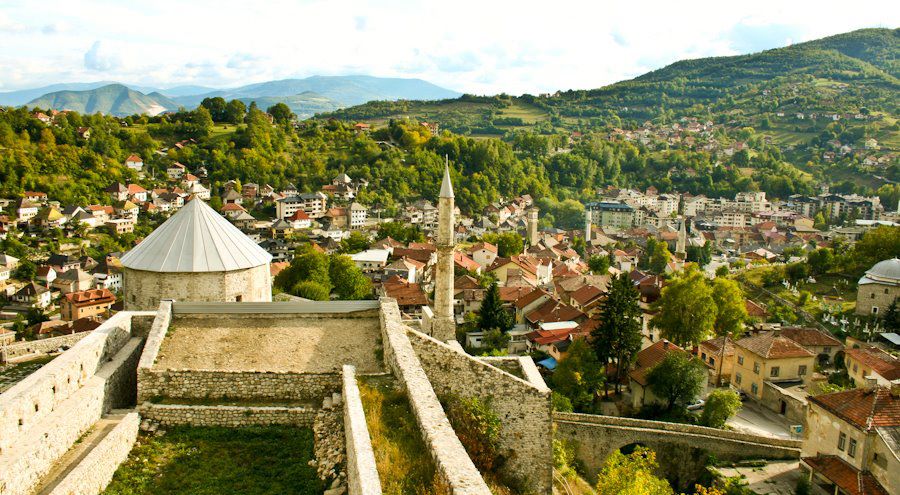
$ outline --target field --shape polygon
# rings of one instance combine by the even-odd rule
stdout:
[[[313,458],[313,435],[312,430],[286,427],[220,428],[181,428],[171,429],[165,436],[140,437],[129,457],[117,470],[111,483],[103,493],[107,495],[215,495],[229,493],[247,495],[291,494],[296,495],[321,495],[325,488],[308,462]]]
[[[440,490],[436,470],[422,438],[406,396],[392,381],[384,378],[364,378],[360,380],[359,387],[383,492],[387,495],[438,495],[444,493]]]

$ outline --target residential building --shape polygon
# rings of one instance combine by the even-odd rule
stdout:
[[[66,294],[62,299],[60,305],[60,314],[62,319],[68,321],[73,321],[80,318],[101,315],[108,312],[110,307],[115,303],[116,298],[110,290],[104,288],[102,289],[93,289]]]
[[[764,382],[806,381],[814,371],[815,354],[782,335],[776,330],[742,338],[734,343],[733,385],[757,400],[762,400]]]
[[[320,192],[314,193],[307,193],[281,198],[276,201],[276,214],[278,218],[286,218],[290,217],[298,210],[302,210],[311,218],[318,218],[323,216],[327,209],[327,196]]]
[[[50,305],[51,299],[51,294],[49,289],[33,282],[30,282],[13,294],[12,299],[14,302],[32,307],[45,308]]]
[[[666,405],[663,399],[656,396],[649,387],[648,375],[651,369],[663,361],[669,353],[681,353],[687,357],[691,357],[688,352],[671,342],[662,339],[637,353],[632,370],[628,374],[632,400],[632,408],[639,409],[646,405]]]
[[[895,382],[890,387],[872,386],[810,397],[806,420],[807,428],[802,448],[801,469],[807,472],[815,493],[822,493],[846,495],[884,495],[900,493],[900,386],[900,382]]]
[[[845,350],[845,363],[849,376],[857,386],[864,386],[869,379],[882,386],[888,386],[892,381],[900,379],[900,359],[877,347],[871,346],[858,347]]]
[[[601,227],[613,227],[621,229],[628,229],[634,225],[634,213],[635,209],[631,206],[625,203],[603,202],[597,202],[586,204],[586,214],[590,216],[590,220],[593,225],[598,225]]]
[[[137,154],[131,154],[125,161],[125,166],[130,169],[138,172],[142,171],[144,163],[142,159]]]
[[[824,366],[832,364],[837,353],[844,348],[843,344],[837,339],[831,335],[823,331],[816,328],[804,327],[786,327],[781,329],[781,335],[792,340],[808,350],[812,351],[816,356],[817,364]]]

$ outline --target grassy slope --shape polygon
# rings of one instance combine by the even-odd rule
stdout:
[[[323,493],[324,487],[315,470],[307,464],[313,457],[313,435],[311,430],[285,427],[255,427],[238,429],[220,428],[175,428],[162,437],[141,437],[126,461],[119,467],[110,485],[103,493],[107,495],[149,495],[153,494],[216,495],[226,493],[239,493],[243,495],[281,494],[316,495]]]

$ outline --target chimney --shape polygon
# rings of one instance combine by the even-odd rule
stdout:
[[[900,399],[900,379],[897,379],[890,382],[890,392],[892,397],[896,399]]]
[[[665,340],[663,340],[663,349],[666,349],[666,351],[669,347],[669,341]]]
[[[865,382],[864,387],[866,391],[873,391],[877,386],[877,380],[875,377],[869,376],[865,376],[864,379]]]

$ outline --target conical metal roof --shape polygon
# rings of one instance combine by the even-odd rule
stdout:
[[[159,272],[209,272],[230,271],[255,267],[269,263],[273,257],[200,199],[194,199],[189,202],[148,236],[139,244],[121,258],[122,266],[132,269]]]
[[[445,164],[445,169],[439,197],[446,198],[453,198],[454,194],[449,170],[449,164]]]

